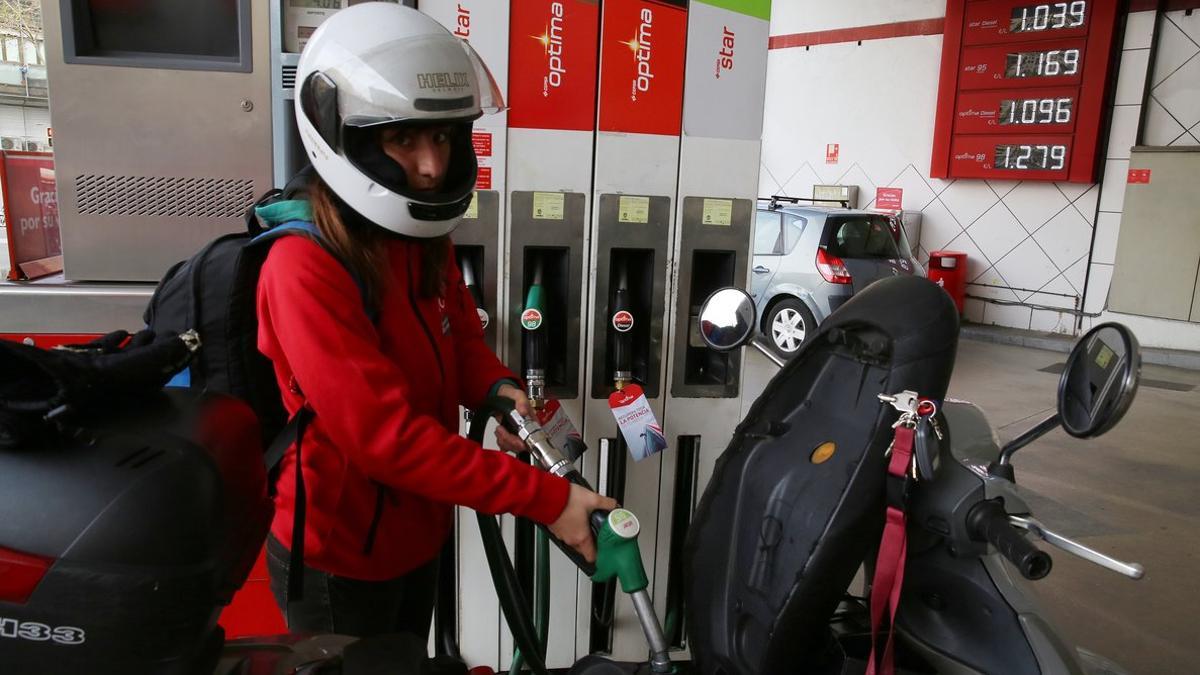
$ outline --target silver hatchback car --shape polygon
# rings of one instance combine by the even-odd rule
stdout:
[[[826,206],[798,205],[799,199],[774,197],[760,201],[756,216],[751,293],[758,311],[758,325],[768,347],[785,360],[795,354],[806,339],[822,321],[857,292],[878,279],[899,275],[925,274],[913,253],[898,219],[884,214]]]

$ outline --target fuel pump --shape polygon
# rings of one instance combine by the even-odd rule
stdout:
[[[735,421],[742,419],[742,351],[720,352],[708,349],[700,337],[698,316],[701,303],[719,287],[747,285],[761,152],[762,108],[764,100],[770,2],[736,3],[696,0],[689,5],[687,60],[672,257],[675,271],[669,318],[671,329],[666,358],[669,381],[662,420],[671,450],[664,454],[655,565],[654,598],[664,609],[667,639],[678,660],[688,648],[682,552],[699,495],[708,483],[718,455],[730,442]]]
[[[591,450],[581,463],[585,475],[604,493],[617,499],[643,519],[641,558],[646,570],[654,570],[662,518],[659,509],[659,494],[664,488],[663,458],[672,452],[659,425],[646,420],[662,419],[666,377],[665,346],[669,337],[667,318],[672,263],[672,237],[677,189],[688,8],[682,0],[601,3],[600,76],[590,238],[592,269],[588,304],[590,354],[588,358],[584,434]],[[622,661],[643,660],[645,640],[636,618],[638,609],[630,597],[586,580],[581,586],[577,639],[582,653],[605,654]],[[660,617],[666,607],[657,600],[658,585],[652,577],[648,592]]]

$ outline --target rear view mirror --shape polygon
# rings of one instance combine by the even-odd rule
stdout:
[[[1139,345],[1131,331],[1121,324],[1107,323],[1094,328],[1082,337],[1071,352],[1059,383],[1058,408],[1062,426],[1070,435],[1081,438],[1097,437],[1111,429],[1126,413],[1136,393],[1141,364]]]
[[[699,326],[701,338],[708,347],[721,352],[730,351],[748,343],[753,336],[755,317],[755,307],[752,299],[745,291],[731,286],[714,291],[704,302],[699,312]]]

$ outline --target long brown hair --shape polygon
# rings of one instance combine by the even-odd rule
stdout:
[[[389,235],[383,228],[373,225],[345,222],[338,208],[333,192],[319,177],[315,176],[309,185],[308,194],[314,221],[326,244],[341,260],[363,285],[368,309],[378,309],[386,288],[388,263],[385,245]],[[436,238],[418,240],[420,263],[420,277],[417,288],[420,296],[424,298],[440,296],[445,291],[446,277],[446,265],[449,253],[450,240],[448,235]]]

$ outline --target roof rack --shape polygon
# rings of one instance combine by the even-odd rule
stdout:
[[[808,202],[816,204],[836,203],[840,204],[843,208],[849,208],[849,200],[841,199],[824,199],[793,197],[781,195],[773,195],[769,197],[759,197],[758,201],[770,201],[768,208],[773,210],[779,207],[779,203],[783,202],[795,204],[801,202]]]

